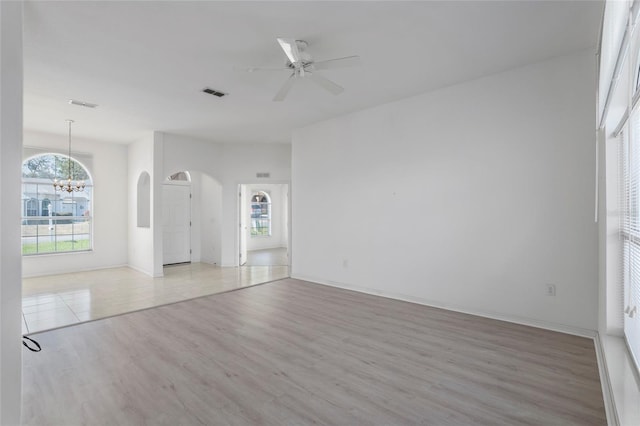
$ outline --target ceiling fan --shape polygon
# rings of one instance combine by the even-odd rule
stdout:
[[[286,38],[276,38],[279,44],[287,58],[287,60],[284,68],[249,67],[244,69],[246,72],[284,70],[292,72],[290,76],[274,97],[272,101],[283,101],[286,97],[297,79],[302,78],[307,78],[315,83],[322,88],[335,95],[342,93],[344,88],[315,72],[319,70],[350,67],[360,65],[360,56],[351,56],[320,61],[315,61],[306,50],[308,43],[303,40],[298,40]]]

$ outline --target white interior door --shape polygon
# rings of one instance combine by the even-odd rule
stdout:
[[[247,200],[246,185],[240,185],[239,188],[239,250],[239,264],[240,266],[244,265],[247,261],[247,234],[248,230],[247,217]]]
[[[191,258],[190,233],[191,222],[190,211],[190,186],[184,185],[163,185],[163,265],[179,263],[190,262]]]

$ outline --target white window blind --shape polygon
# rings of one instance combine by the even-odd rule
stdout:
[[[619,162],[620,178],[620,236],[622,240],[622,246],[621,261],[623,285],[624,333],[637,366],[640,354],[640,315],[637,310],[640,303],[640,113],[636,110],[629,121],[628,132],[624,133],[620,139],[620,158]]]
[[[598,116],[601,117],[604,109],[604,104],[611,80],[613,76],[614,68],[617,58],[623,37],[629,12],[630,2],[626,1],[610,1],[606,3],[604,15],[604,28],[608,30],[602,33],[601,55],[601,63],[599,88],[600,98],[599,112]]]

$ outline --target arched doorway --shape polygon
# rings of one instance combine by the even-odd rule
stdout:
[[[188,172],[182,171],[169,175],[163,185],[162,191],[163,243],[163,265],[186,263],[191,262],[191,228],[192,224],[191,217],[191,178]]]
[[[163,265],[191,262],[195,263],[199,262],[218,265],[221,263],[222,251],[222,185],[217,180],[206,173],[195,170],[173,172],[163,183],[162,193],[163,215]],[[188,247],[184,250],[181,245],[188,242]]]

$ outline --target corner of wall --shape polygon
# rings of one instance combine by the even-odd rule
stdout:
[[[152,192],[152,214],[153,218],[152,223],[152,231],[153,263],[152,261],[153,276],[158,277],[163,276],[163,238],[162,217],[162,184],[164,180],[164,133],[158,131],[154,131],[153,138],[152,162],[153,166],[152,183],[153,181]]]
[[[0,191],[0,267],[0,425],[20,425],[22,393],[22,360],[21,329],[22,325],[21,306],[21,239],[19,226],[21,214],[21,173],[23,133],[23,49],[22,45],[23,29],[23,2],[0,2],[0,61],[2,68],[0,75]]]

